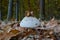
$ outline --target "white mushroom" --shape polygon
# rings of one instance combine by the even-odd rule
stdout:
[[[33,11],[27,11],[27,14],[20,23],[21,28],[22,27],[29,28],[34,28],[39,26],[40,25],[40,21],[35,17],[33,15]]]
[[[24,17],[22,21],[20,23],[21,28],[22,27],[31,28],[38,27],[40,24],[40,22],[37,18],[33,17]]]

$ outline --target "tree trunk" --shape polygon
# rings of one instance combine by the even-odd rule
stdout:
[[[0,0],[0,20],[2,20],[2,0]]]
[[[40,0],[40,16],[41,20],[44,20],[45,18],[45,0]]]
[[[13,0],[9,0],[8,11],[7,20],[9,21],[11,19],[12,15],[12,10]]]
[[[16,0],[16,21],[19,21],[19,0]]]

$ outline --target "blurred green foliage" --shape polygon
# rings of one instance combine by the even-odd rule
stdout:
[[[53,16],[57,19],[60,19],[60,0],[45,0],[45,10],[46,18],[49,19],[51,19],[49,18]]]
[[[24,16],[25,11],[29,10],[33,10],[34,11],[34,15],[38,18],[39,18],[40,9],[39,5],[41,4],[39,4],[40,0],[19,0],[19,19],[22,19]],[[50,19],[50,17],[55,16],[58,20],[60,17],[60,0],[45,0],[45,19]],[[2,18],[5,19],[7,18],[8,8],[8,4],[9,2],[8,1],[10,0],[2,0]],[[16,0],[13,0],[13,7],[12,11],[13,9],[13,14],[12,18],[15,18],[15,6]]]

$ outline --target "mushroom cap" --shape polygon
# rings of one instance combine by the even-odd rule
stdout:
[[[34,28],[39,26],[40,24],[40,22],[37,18],[33,17],[24,17],[22,21],[21,20],[20,25],[21,27],[30,28]]]

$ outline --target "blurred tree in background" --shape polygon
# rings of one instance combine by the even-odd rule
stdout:
[[[34,11],[34,15],[38,18],[39,18],[39,15],[40,11],[39,13],[40,9],[39,7],[40,3],[39,5],[40,0],[19,0],[19,20],[23,18],[24,16],[25,11],[29,10],[33,10]],[[54,16],[55,17],[58,19],[60,18],[60,0],[45,0],[45,19],[49,19]],[[5,19],[7,18],[8,8],[8,4],[9,2],[8,1],[10,0],[2,0],[2,18]],[[16,6],[15,8],[16,2],[16,0],[13,0],[13,7],[12,11],[13,9],[13,14],[12,18],[15,18],[15,10]]]

